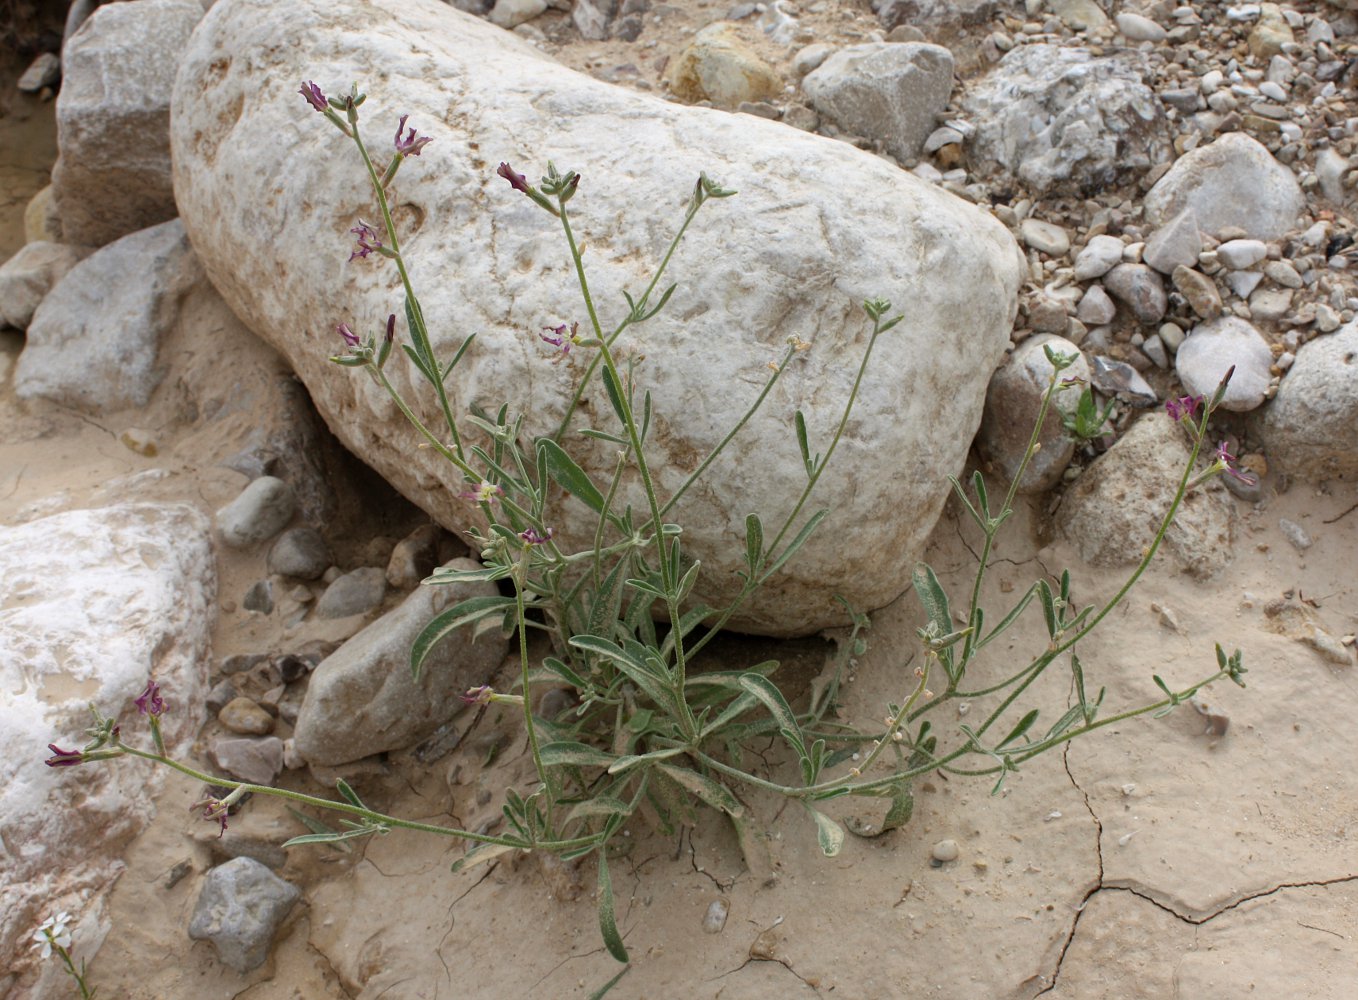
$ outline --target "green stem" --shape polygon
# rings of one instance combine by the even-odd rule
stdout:
[[[530,687],[530,668],[523,588],[523,583],[520,577],[525,568],[525,562],[529,553],[525,551],[512,577],[514,583],[519,639],[519,651],[521,664],[521,683],[523,691],[523,708],[525,725],[535,766],[540,779],[550,788],[547,772],[542,761],[534,717]]]

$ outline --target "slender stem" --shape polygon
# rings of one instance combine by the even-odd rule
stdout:
[[[525,560],[529,557],[526,549],[512,577],[515,587],[516,613],[518,623],[519,647],[524,719],[534,763],[540,778],[544,783],[548,783],[548,774],[542,761],[534,717],[530,687],[530,669],[523,589],[523,582],[520,577],[525,567]]]

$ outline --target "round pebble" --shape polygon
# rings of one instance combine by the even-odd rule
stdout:
[[[934,860],[940,863],[954,862],[960,855],[960,850],[956,841],[952,839],[946,839],[938,842],[932,848],[931,855]]]
[[[724,928],[729,912],[729,902],[724,899],[718,899],[711,902],[704,915],[702,922],[702,930],[708,934],[719,934]]]
[[[236,697],[225,705],[218,713],[218,721],[227,729],[240,735],[266,735],[272,732],[274,727],[274,719],[270,714],[249,698],[243,697]]]

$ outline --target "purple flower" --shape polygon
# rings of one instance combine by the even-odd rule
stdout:
[[[544,544],[551,539],[554,533],[554,529],[548,527],[545,534],[539,532],[534,528],[530,527],[524,531],[519,533],[519,537],[525,541],[528,545],[539,545]]]
[[[398,154],[409,156],[418,156],[425,145],[433,140],[429,137],[418,137],[415,128],[410,129],[403,140],[402,131],[409,116],[404,114],[399,121],[394,140],[394,147]]]
[[[346,323],[341,323],[336,326],[336,331],[344,340],[349,347],[355,347],[360,346],[361,340],[358,335],[354,333]]]
[[[566,324],[561,324],[555,327],[547,326],[542,328],[549,333],[539,333],[540,338],[545,342],[559,348],[562,352],[553,363],[558,362],[569,354],[572,347],[580,342],[578,335],[578,322],[572,324],[568,331]]]
[[[396,320],[396,316],[393,312],[389,317],[387,321],[385,338],[386,343],[390,344],[394,342]]]
[[[140,714],[158,718],[166,711],[167,707],[166,703],[161,696],[158,683],[151,679],[142,695],[134,700]]]
[[[1215,450],[1215,456],[1218,464],[1224,472],[1241,482],[1254,485],[1256,481],[1250,474],[1239,471],[1236,465],[1236,457],[1230,453],[1227,442],[1223,440],[1217,446]]]
[[[325,112],[328,107],[327,101],[321,90],[314,82],[305,81],[299,92],[316,111]]]
[[[45,764],[50,767],[76,766],[84,762],[83,752],[76,750],[63,750],[54,744],[49,744],[48,749],[54,755],[46,760]]]
[[[529,193],[530,189],[528,184],[524,175],[514,172],[507,162],[501,162],[497,170],[497,175],[507,180],[515,190],[525,193]]]
[[[1165,405],[1167,413],[1174,421],[1179,422],[1185,419],[1195,419],[1198,410],[1204,402],[1203,396],[1195,395],[1166,400]]]
[[[356,238],[357,247],[351,254],[350,261],[356,258],[366,258],[370,253],[381,250],[382,243],[377,231],[360,218],[358,227],[353,227],[350,231]]]
[[[217,821],[220,825],[219,838],[226,832],[228,825],[228,819],[230,803],[223,799],[209,798],[195,803],[189,807],[191,811],[197,809],[202,808],[202,818],[207,821]]]
[[[469,705],[482,705],[490,703],[493,691],[487,684],[469,689],[466,693],[459,696],[462,701]]]

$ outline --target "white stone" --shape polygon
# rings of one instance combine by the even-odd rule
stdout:
[[[1220,404],[1223,409],[1239,412],[1252,410],[1263,404],[1271,376],[1272,354],[1266,341],[1250,323],[1235,316],[1225,316],[1194,326],[1176,354],[1176,371],[1188,394],[1211,396],[1228,370],[1234,366],[1235,371]]]
[[[64,46],[62,86],[55,105],[60,155],[53,172],[54,194],[66,243],[99,246],[176,216],[169,150],[170,97],[178,58],[204,9],[198,0],[140,0],[133,2],[101,5]]]
[[[1119,31],[1130,40],[1140,42],[1161,42],[1168,36],[1165,28],[1148,18],[1141,15],[1129,12],[1121,12],[1116,16],[1115,21]]]
[[[1267,255],[1267,245],[1261,240],[1236,239],[1224,242],[1217,247],[1217,256],[1219,261],[1228,268],[1237,269],[1249,268],[1263,260]]]
[[[1289,473],[1314,482],[1358,475],[1358,323],[1351,323],[1335,333],[1313,339],[1298,350],[1295,361],[1281,381],[1276,396],[1267,409],[1262,427],[1268,457]]]
[[[1100,285],[1095,284],[1088,288],[1081,300],[1076,315],[1081,322],[1091,326],[1103,325],[1112,321],[1116,313],[1116,305]]]
[[[880,608],[901,593],[947,495],[946,475],[960,470],[979,419],[989,377],[1008,341],[1025,264],[1010,234],[989,215],[867,153],[758,118],[687,107],[618,88],[563,68],[509,34],[436,2],[389,0],[281,7],[263,0],[218,0],[190,43],[175,95],[174,148],[181,213],[214,283],[239,317],[286,356],[340,439],[444,526],[463,533],[481,521],[457,472],[418,442],[379,387],[331,365],[333,323],[399,312],[390,265],[358,260],[342,268],[278,267],[278,261],[311,260],[326,246],[343,255],[339,237],[370,204],[362,169],[348,141],[290,92],[260,93],[259,75],[349,81],[362,65],[388,68],[362,110],[382,122],[404,112],[436,141],[402,168],[394,187],[407,219],[402,236],[438,357],[448,359],[469,330],[479,337],[448,384],[455,414],[474,403],[524,415],[524,440],[555,432],[588,358],[583,348],[555,367],[536,333],[546,323],[585,318],[554,220],[494,175],[499,159],[535,178],[550,159],[585,172],[573,208],[576,232],[587,244],[593,298],[613,324],[624,288],[640,293],[701,170],[741,192],[703,207],[666,275],[679,286],[666,312],[618,340],[618,349],[647,355],[636,371],[657,412],[649,446],[661,496],[670,495],[748,407],[789,335],[812,344],[707,477],[669,516],[684,526],[684,551],[705,567],[695,598],[716,606],[734,595],[747,513],[779,525],[806,479],[790,420],[798,407],[806,412],[813,449],[825,449],[866,343],[861,300],[878,294],[897,302],[906,319],[882,341],[855,410],[853,453],[834,463],[809,504],[832,512],[771,589],[744,606],[733,626],[778,634],[803,634],[843,620],[835,593],[861,608]],[[590,544],[596,519],[583,504],[566,499],[548,510],[558,540],[572,550]],[[398,352],[386,370],[429,426],[438,425],[437,406]],[[600,484],[614,466],[614,446],[568,435],[567,446]],[[574,426],[614,426],[604,392],[593,382]],[[240,118],[224,123],[218,109],[244,102]],[[639,511],[645,504],[628,481],[625,500]]]
[[[29,242],[0,267],[0,322],[21,329],[27,328],[35,310],[52,287],[82,259],[89,253],[88,248],[78,247],[43,241]]]
[[[1052,257],[1061,257],[1070,250],[1070,238],[1065,229],[1058,225],[1033,218],[1027,218],[1021,223],[1020,234],[1026,246]]]
[[[548,7],[547,0],[497,0],[489,13],[489,21],[503,28],[511,29],[532,20],[542,14]]]
[[[32,931],[45,917],[107,888],[122,869],[122,849],[154,816],[153,798],[167,772],[130,759],[58,769],[44,766],[46,744],[77,750],[88,741],[89,702],[120,722],[124,740],[150,748],[150,736],[133,703],[152,676],[160,683],[169,708],[161,726],[168,746],[183,754],[201,725],[200,704],[205,695],[216,575],[206,517],[184,505],[130,504],[99,509],[70,511],[0,530],[0,758],[5,762],[0,797],[5,836],[0,851],[0,967],[13,970],[28,953]]]
[[[867,43],[838,50],[802,80],[802,87],[814,109],[846,131],[882,141],[888,152],[903,162],[912,163],[919,158],[924,143],[936,126],[936,115],[946,106],[953,85],[953,60],[950,52],[941,46],[918,43]]]
[[[1275,160],[1265,146],[1242,133],[1230,132],[1181,156],[1145,196],[1144,209],[1147,220],[1153,225],[1161,225],[1187,208],[1193,208],[1202,231],[1214,236],[1227,227],[1240,227],[1249,237],[1266,240],[1279,238],[1293,228],[1304,206],[1304,198],[1293,172]]]

